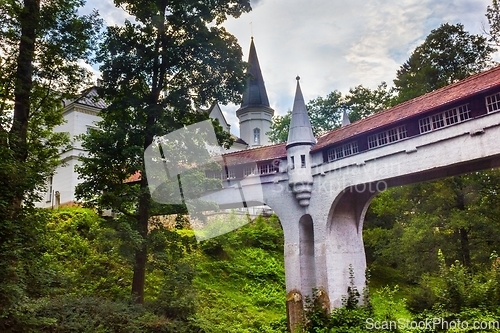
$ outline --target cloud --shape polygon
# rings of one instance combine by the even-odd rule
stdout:
[[[230,19],[224,24],[228,31],[237,37],[243,49],[245,61],[248,55],[250,38],[253,34],[260,63],[270,102],[277,114],[285,114],[292,106],[296,74],[301,76],[301,86],[306,100],[325,95],[334,90],[346,93],[350,88],[360,84],[374,89],[382,80],[391,85],[400,65],[406,61],[415,47],[419,45],[431,31],[443,23],[463,23],[466,30],[472,33],[480,33],[487,6],[492,0],[452,0],[444,1],[422,0],[352,0],[348,1],[334,0],[252,0],[253,10],[237,19]],[[88,6],[96,6],[108,23],[121,23],[127,15],[122,10],[115,8],[110,0],[90,0]],[[238,134],[234,112],[239,106],[232,105],[227,107],[222,106],[234,134]]]
[[[464,23],[465,29],[473,33],[481,33],[481,27],[489,0],[455,0],[443,2],[437,2],[430,0],[377,0],[367,1],[359,0],[343,1],[319,0],[307,2],[303,0],[262,0],[252,12],[242,15],[238,20],[230,19],[226,24],[227,29],[238,38],[245,54],[247,55],[251,32],[248,23],[252,22],[255,41],[258,55],[270,101],[277,114],[284,114],[292,107],[294,79],[298,73],[301,77],[301,85],[306,100],[325,95],[336,89],[346,94],[349,88],[360,84],[373,88],[383,81],[391,84],[400,65],[406,61],[416,46],[421,44],[430,31],[443,23]],[[232,108],[227,108],[229,114]]]
[[[132,16],[128,15],[123,8],[115,6],[111,0],[88,0],[84,8],[80,11],[82,14],[86,14],[90,13],[93,9],[97,9],[101,17],[105,22],[106,25],[110,26],[119,25],[123,25],[126,19],[132,20]]]

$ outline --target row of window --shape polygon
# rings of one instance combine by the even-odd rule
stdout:
[[[405,125],[394,128],[388,130],[368,137],[368,147],[369,149],[395,142],[407,138],[407,132],[406,127]]]
[[[424,133],[448,126],[471,119],[471,111],[468,104],[466,104],[418,120],[420,133]],[[371,149],[399,141],[408,137],[406,126],[403,125],[372,135],[368,137],[368,148]],[[359,152],[357,140],[337,147],[331,148],[328,152],[327,157],[329,162],[355,154]],[[276,168],[271,164],[266,164],[255,167],[248,167],[244,169],[243,176],[256,175],[262,175],[277,172]],[[489,113],[500,110],[500,92],[486,97],[486,106]],[[228,170],[228,175],[221,171],[220,176],[216,176],[213,178],[228,179],[235,179],[235,170]],[[257,127],[254,131],[254,144],[260,143],[260,131]],[[301,168],[306,168],[305,155],[301,155]],[[290,169],[294,169],[296,164],[292,155]]]
[[[469,108],[469,103],[431,116],[420,119],[419,124],[420,133],[424,133],[457,123],[465,121],[471,118],[471,111]],[[382,146],[402,140],[408,137],[406,126],[403,125],[372,135],[368,137],[368,148],[371,149]],[[355,141],[329,149],[327,156],[329,162],[358,153],[358,143]],[[500,109],[500,93],[487,97],[487,104],[489,112],[495,111]]]
[[[341,146],[335,147],[329,150],[328,153],[328,162],[332,161],[345,157],[355,154],[359,152],[357,140],[352,142],[348,143]]]
[[[251,175],[263,175],[267,174],[276,173],[277,170],[272,163],[267,164],[262,164],[264,165],[245,167],[243,170],[243,174],[245,177]],[[207,177],[212,178],[223,180],[232,179],[236,179],[236,173],[234,169],[227,169],[227,173],[224,171],[206,171]]]
[[[244,176],[255,175],[262,175],[269,174],[277,172],[277,170],[272,163],[268,163],[270,164],[264,164],[257,166],[253,166],[245,167],[243,170],[243,174]]]
[[[231,179],[235,179],[236,177],[236,175],[235,170],[229,169],[228,169],[226,174],[226,171],[206,171],[207,177],[217,179],[224,180]]]
[[[434,115],[423,118],[419,120],[419,125],[420,133],[424,133],[457,123],[465,121],[471,118],[471,111],[469,108],[469,103]]]

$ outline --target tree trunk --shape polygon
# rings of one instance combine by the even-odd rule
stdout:
[[[462,262],[465,267],[470,267],[471,263],[469,242],[468,233],[467,229],[463,228],[460,228],[459,231],[461,250]]]
[[[142,193],[139,200],[138,215],[138,230],[142,240],[140,247],[135,252],[135,261],[132,285],[132,296],[136,304],[144,304],[145,277],[147,260],[147,244],[148,227],[150,203],[150,195],[148,191],[148,186],[146,177],[142,174],[141,185]]]
[[[37,30],[40,17],[40,0],[24,0],[24,6],[20,15],[21,36],[19,46],[14,92],[14,106],[13,123],[9,135],[9,147],[13,154],[14,162],[21,168],[20,172],[16,175],[15,183],[21,185],[15,187],[15,191],[9,202],[15,213],[20,208],[24,193],[25,186],[23,186],[25,175],[22,171],[22,166],[28,157],[27,140],[28,125],[30,106],[30,95],[33,84],[33,64],[35,56],[35,46]]]
[[[151,196],[149,192],[147,179],[144,167],[143,168],[140,184],[141,192],[139,199],[138,213],[138,230],[142,240],[140,247],[135,253],[135,261],[132,285],[132,296],[136,304],[144,304],[145,274],[146,276],[147,253],[147,245],[148,227],[150,211],[150,204]],[[154,115],[148,114],[145,132],[145,136],[144,151],[153,143],[153,137],[150,130],[153,125],[154,127],[155,120]]]

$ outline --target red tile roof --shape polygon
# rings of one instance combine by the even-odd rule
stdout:
[[[224,164],[228,166],[241,164],[253,162],[266,161],[282,158],[286,157],[286,143],[281,143],[273,145],[254,148],[229,153],[222,156],[224,160]]]
[[[346,126],[326,133],[319,137],[317,143],[311,150],[316,151],[330,145],[347,139],[356,135],[389,125],[416,115],[433,110],[463,99],[492,88],[500,86],[500,65],[490,70],[475,75],[450,85],[395,106],[385,110]]]
[[[454,103],[478,93],[483,92],[496,87],[500,87],[500,65],[490,70],[475,75],[445,87],[429,93],[395,106],[351,124],[328,132],[317,138],[317,143],[312,147],[312,151],[317,151],[327,146],[346,140],[359,134],[367,132],[396,123],[402,120]],[[223,155],[226,160],[227,165],[231,165],[242,164],[249,161],[254,161],[256,162],[280,158],[284,158],[286,155],[285,143],[269,146],[267,146],[235,152]]]

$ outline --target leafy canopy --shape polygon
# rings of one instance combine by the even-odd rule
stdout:
[[[398,93],[397,102],[402,102],[461,80],[473,74],[483,71],[493,64],[491,56],[495,49],[488,44],[485,37],[468,33],[461,24],[453,25],[446,23],[431,31],[422,44],[416,48],[410,57],[399,69],[394,83]]]

